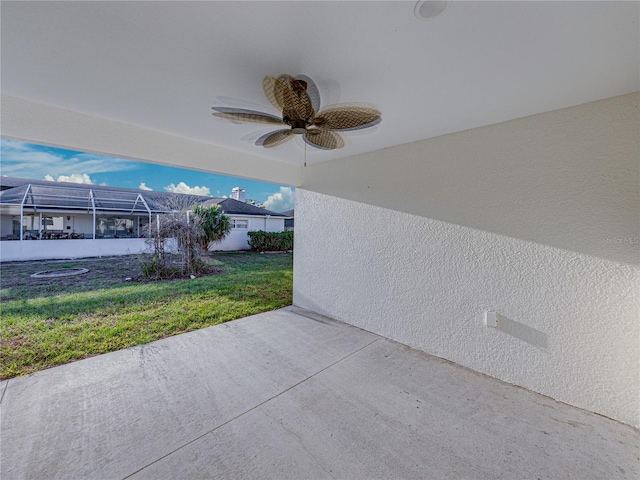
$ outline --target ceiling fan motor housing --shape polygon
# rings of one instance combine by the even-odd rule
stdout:
[[[290,124],[292,128],[292,133],[297,134],[304,134],[306,131],[307,123],[305,120],[301,119],[295,119],[297,120],[292,120],[291,119]]]

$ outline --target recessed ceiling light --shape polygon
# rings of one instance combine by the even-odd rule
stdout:
[[[422,0],[417,2],[414,8],[414,15],[420,20],[430,20],[440,15],[445,11],[447,7],[449,2],[446,0]]]

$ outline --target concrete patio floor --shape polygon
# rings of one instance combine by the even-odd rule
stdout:
[[[457,479],[521,479],[564,478],[589,479],[640,478],[640,433],[633,428],[451,364],[367,332],[295,307],[290,307],[40,372],[0,383],[1,408],[0,479],[7,480],[16,478],[165,479],[215,478],[334,479],[402,478]]]

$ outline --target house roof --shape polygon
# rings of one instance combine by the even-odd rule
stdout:
[[[0,181],[0,205],[21,205],[41,211],[90,211],[95,207],[97,211],[106,212],[135,214],[147,214],[151,212],[165,212],[169,210],[165,204],[139,190],[59,182],[40,181],[10,177],[3,177]]]
[[[162,192],[107,186],[48,181],[4,176],[0,176],[0,204],[18,204],[22,201],[28,185],[32,185],[34,197],[31,202],[45,202],[52,208],[90,208],[89,191],[93,191],[97,207],[100,206],[107,209],[116,209],[125,199],[134,203],[137,195],[141,195],[153,212],[162,212],[172,208],[180,208],[197,203],[203,205],[218,204],[226,215],[242,215],[284,217],[284,215],[228,198],[214,198],[205,196],[189,195],[167,192]]]
[[[9,188],[27,185],[34,185],[53,186],[73,188],[81,188],[90,189],[96,191],[132,192],[148,194],[149,193],[155,193],[151,191],[103,185],[89,184],[83,184],[71,182],[59,182],[44,180],[15,177],[2,175],[0,178],[0,191],[5,190]],[[163,194],[166,192],[154,192]]]
[[[230,198],[213,198],[201,203],[206,206],[216,204],[220,206],[225,214],[232,215],[254,215],[261,216],[282,217],[286,217],[286,215],[272,211]]]
[[[117,123],[107,135],[101,125],[89,148],[104,153],[124,136],[132,156],[146,157],[152,161],[179,162],[178,151],[159,161],[167,148],[140,134],[124,134],[127,127],[168,134],[172,141],[190,142],[191,147],[213,146],[225,149],[204,149],[198,168],[212,168],[219,152],[221,159],[216,165],[231,169],[243,161],[272,159],[273,163],[301,166],[305,158],[303,150],[296,140],[268,150],[254,145],[256,139],[271,128],[256,124],[235,124],[210,116],[212,105],[234,106],[278,114],[261,91],[264,75],[306,74],[317,82],[323,105],[339,102],[371,102],[382,111],[382,122],[374,133],[354,132],[343,149],[329,151],[307,150],[306,163],[313,164],[620,95],[639,90],[639,2],[466,2],[450,1],[444,14],[425,22],[414,16],[415,1],[289,2],[2,2],[2,94],[28,103],[3,101],[3,133],[24,138],[22,118],[34,118],[40,141],[69,145],[71,132],[86,138],[90,129],[82,120],[99,119]],[[61,119],[54,127],[41,116],[35,105],[55,108]],[[77,124],[64,121],[73,113],[86,115]],[[252,175],[267,178],[273,168]]]

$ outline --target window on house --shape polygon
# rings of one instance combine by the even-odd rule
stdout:
[[[243,220],[231,219],[230,223],[232,229],[248,229],[248,220]]]
[[[42,216],[42,231],[57,231],[62,232],[64,225],[64,220],[62,216]]]
[[[133,217],[122,217],[98,215],[96,218],[96,238],[134,238],[138,236],[137,229]]]

